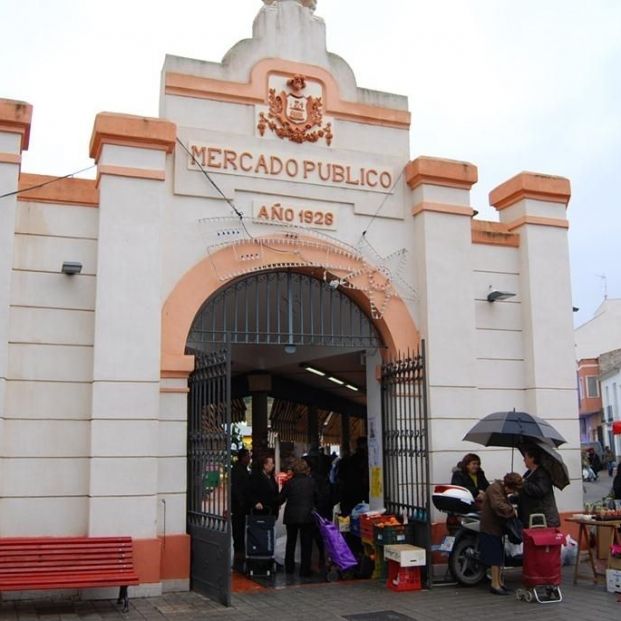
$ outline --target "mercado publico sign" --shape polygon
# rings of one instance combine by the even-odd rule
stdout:
[[[332,161],[316,158],[301,158],[280,152],[243,150],[215,144],[205,144],[190,142],[188,148],[187,168],[191,170],[204,169],[207,173],[211,172],[272,178],[277,180],[321,184],[368,191],[389,192],[393,186],[395,177],[392,169],[376,165],[361,165],[354,161]]]

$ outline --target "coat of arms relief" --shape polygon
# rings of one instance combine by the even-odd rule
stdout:
[[[267,112],[260,112],[257,128],[262,137],[268,128],[282,139],[287,139],[297,143],[314,142],[324,139],[329,147],[333,137],[331,122],[323,125],[322,97],[317,97],[303,93],[307,86],[305,77],[301,75],[296,75],[287,81],[288,93],[286,89],[278,92],[276,88],[270,88],[268,94],[268,102],[269,108]]]

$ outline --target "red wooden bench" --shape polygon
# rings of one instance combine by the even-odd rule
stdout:
[[[132,541],[130,537],[22,537],[18,538],[0,538],[0,592],[13,591],[86,588],[120,586],[118,604],[122,603],[124,612],[128,611],[128,585],[139,585],[139,579],[134,570]]]

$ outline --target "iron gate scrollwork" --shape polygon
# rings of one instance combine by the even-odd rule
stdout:
[[[430,552],[431,538],[429,445],[425,357],[425,342],[421,341],[419,351],[384,363],[381,370],[384,479],[384,503],[388,512],[408,516],[415,545],[427,548],[427,583],[430,584],[431,556]]]
[[[230,605],[231,582],[230,471],[231,419],[230,362],[229,348],[200,355],[196,357],[196,369],[189,377],[188,420],[188,487],[187,528],[191,538],[191,588],[226,605]]]

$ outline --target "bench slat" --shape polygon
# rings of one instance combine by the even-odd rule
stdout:
[[[76,571],[91,571],[95,572],[100,571],[122,571],[133,568],[133,564],[124,564],[108,563],[110,564],[91,565],[87,564],[83,565],[75,564],[70,564],[59,566],[47,565],[41,568],[44,572],[53,571],[69,572]],[[37,566],[26,566],[22,567],[12,567],[2,571],[0,571],[0,576],[16,572],[25,573],[31,573],[37,570]]]
[[[127,571],[121,572],[111,571],[84,573],[67,571],[65,572],[60,572],[54,575],[46,574],[39,576],[5,576],[0,579],[0,584],[16,583],[23,580],[35,582],[57,581],[60,579],[69,576],[86,581],[90,581],[94,579],[111,579],[121,577],[124,579],[131,579],[136,576],[135,571]]]
[[[22,580],[18,582],[10,582],[0,581],[0,591],[44,590],[49,589],[78,588],[91,588],[111,586],[127,586],[140,584],[137,576],[125,575],[112,575],[108,577],[94,577],[86,579],[81,577],[67,576],[61,577],[57,579],[39,580]]]
[[[133,547],[129,546],[122,546],[118,545],[105,547],[99,546],[15,546],[6,547],[0,546],[0,553],[3,555],[18,555],[38,553],[50,554],[63,553],[85,553],[89,554],[114,553],[131,553]]]
[[[90,555],[86,554],[82,555],[73,553],[67,554],[57,554],[53,555],[43,554],[35,554],[31,553],[22,555],[12,555],[3,557],[0,552],[0,567],[18,564],[38,563],[45,562],[60,563],[76,561],[82,559],[93,563],[102,562],[106,562],[110,560],[115,560],[128,562],[132,562],[132,555],[128,554],[106,554]]]
[[[35,544],[37,545],[49,543],[54,544],[69,544],[74,543],[88,545],[94,545],[98,543],[105,543],[117,542],[132,543],[132,537],[45,537],[4,537],[0,540],[0,544],[5,545],[22,544],[26,545]]]

